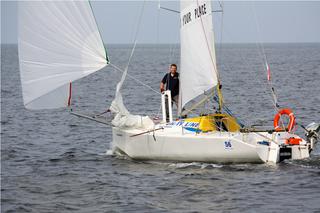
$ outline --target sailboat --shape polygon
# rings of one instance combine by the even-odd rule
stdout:
[[[258,129],[242,124],[224,104],[221,88],[220,78],[216,61],[212,17],[211,1],[198,1],[180,1],[180,18],[181,58],[180,71],[179,118],[173,119],[171,94],[168,90],[161,94],[162,120],[157,122],[147,116],[133,115],[128,111],[123,103],[121,88],[127,74],[127,69],[124,70],[122,77],[116,88],[115,99],[111,102],[110,110],[114,116],[112,123],[112,149],[115,154],[126,155],[133,159],[142,160],[157,160],[191,162],[245,163],[250,162],[257,163],[270,162],[277,163],[287,159],[301,159],[308,158],[319,138],[320,124],[312,123],[305,127],[306,135],[305,139],[292,132],[295,125],[295,117],[290,109],[279,109],[276,114],[274,123],[275,129]],[[95,72],[110,64],[106,50],[103,43],[89,1],[44,1],[42,2],[19,2],[19,60],[24,104],[27,109],[48,109],[71,106],[72,82]],[[204,114],[194,117],[186,117],[192,109],[198,107],[203,101],[197,103],[189,109],[184,109],[187,103],[204,94],[205,100],[210,98],[216,100],[218,104],[218,108],[214,113]],[[75,115],[107,124],[107,121],[73,112]],[[284,126],[281,121],[284,114],[290,117],[289,126]]]

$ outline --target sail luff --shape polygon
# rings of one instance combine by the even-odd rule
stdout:
[[[20,73],[23,97],[25,107],[29,109],[37,109],[67,107],[69,100],[70,82],[80,79],[105,67],[108,63],[107,54],[90,5],[88,1],[42,1],[36,2],[22,1],[18,3],[18,42]]]
[[[212,29],[211,28],[207,29],[205,28],[202,17],[201,15],[199,18],[201,22],[203,36],[205,37],[206,46],[207,46],[211,61],[213,65],[214,70],[211,70],[214,72],[211,74],[216,75],[216,78],[219,79],[219,76],[216,64],[215,50],[214,43],[214,36],[213,36],[211,41],[210,42],[206,32],[208,30],[212,30],[212,35],[214,35],[214,33]],[[200,7],[199,2],[198,0],[197,3],[198,7]],[[211,17],[212,15],[211,9],[210,8]],[[213,46],[212,49],[210,49],[211,45]]]
[[[107,63],[108,64],[110,63],[109,56],[108,58],[108,54],[105,44],[104,46],[104,42],[103,44],[104,52]],[[99,27],[97,27],[102,43],[103,42],[102,35]],[[94,19],[94,22],[97,23],[96,17],[93,12],[92,12],[92,15]],[[92,4],[91,6],[91,2],[92,1],[88,0],[89,5],[91,9],[91,12],[92,10],[93,11]]]

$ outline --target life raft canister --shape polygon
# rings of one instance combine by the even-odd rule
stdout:
[[[280,127],[279,124],[280,117],[285,114],[286,115],[288,115],[290,119],[289,123],[287,127],[288,132],[289,132],[294,128],[295,124],[295,118],[293,112],[292,113],[291,109],[285,108],[286,109],[282,109],[275,115],[274,120],[274,127],[276,131],[280,131],[284,129]]]

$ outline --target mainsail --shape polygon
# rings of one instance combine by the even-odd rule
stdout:
[[[181,10],[180,14],[181,22],[180,36],[181,40],[181,54],[180,77],[180,96],[179,106],[180,113],[183,106],[191,100],[217,85],[218,81],[218,76],[216,62],[214,43],[211,2],[209,1],[181,1],[180,6]]]
[[[107,55],[90,5],[88,1],[20,1],[18,5],[18,40],[20,72],[23,94],[23,98],[25,107],[30,109],[57,108],[67,106],[71,93],[71,82],[86,76],[101,69],[107,65],[108,61]]]

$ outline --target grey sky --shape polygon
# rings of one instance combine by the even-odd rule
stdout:
[[[248,2],[240,1],[224,1],[224,9],[223,42],[255,42],[260,39],[263,42],[320,42],[320,1],[314,1],[310,2],[302,1],[281,1],[283,2],[269,1]],[[133,33],[137,24],[138,17],[143,3],[142,1],[92,1],[93,10],[95,15],[105,43],[131,43],[133,39]],[[142,22],[142,26],[138,38],[138,43],[175,43],[179,42],[179,14],[174,13],[162,10],[158,11],[158,1],[148,1],[145,6]],[[8,2],[1,1],[1,43],[17,43],[17,31],[16,27],[17,19],[17,3],[12,1]],[[214,18],[216,38],[216,41],[220,41],[220,32],[221,14],[216,13]],[[173,1],[169,2],[161,1],[161,5],[178,10],[179,8],[179,3]],[[213,7],[219,10],[217,2],[213,2]],[[258,28],[260,32],[258,35]]]

